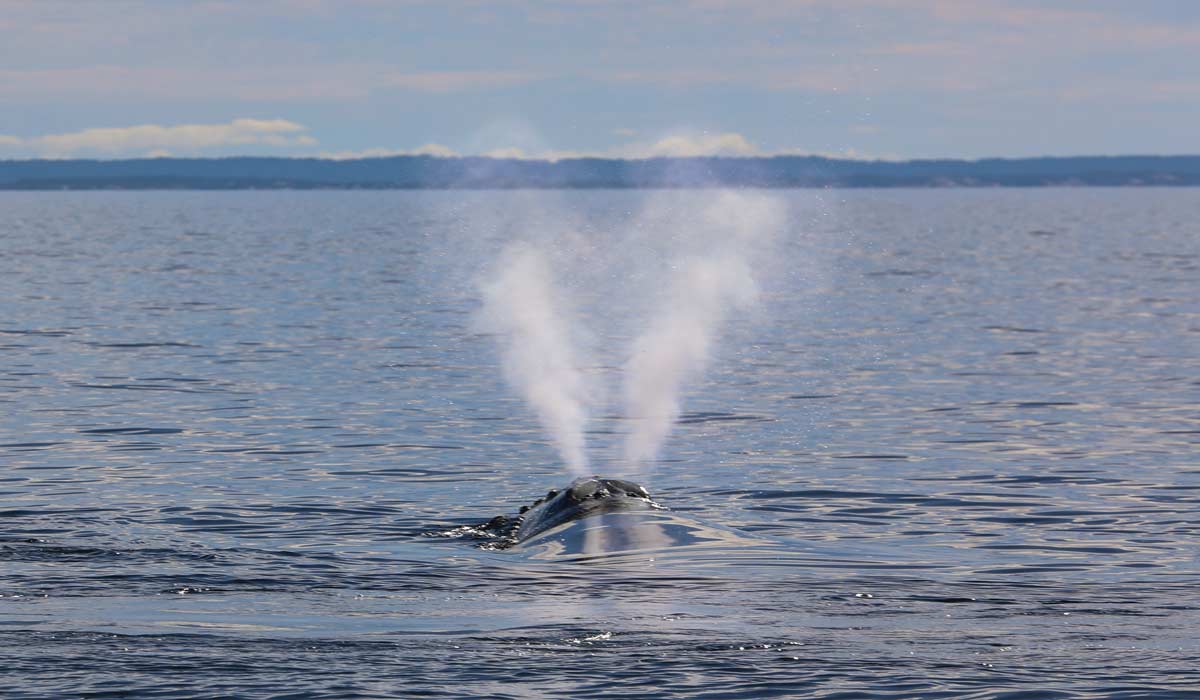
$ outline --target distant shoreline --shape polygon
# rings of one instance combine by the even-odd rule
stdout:
[[[1090,156],[1011,159],[875,161],[845,160],[811,156],[659,158],[635,160],[585,158],[551,161],[469,157],[399,156],[348,160],[255,157],[100,160],[0,160],[0,190],[21,191],[66,190],[296,190],[319,189],[354,190],[601,189],[671,189],[733,187],[788,189],[1046,187],[1185,187],[1200,186],[1200,156]]]

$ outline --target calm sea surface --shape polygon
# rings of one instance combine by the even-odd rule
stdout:
[[[762,270],[763,304],[725,325],[707,374],[686,386],[682,415],[660,456],[639,478],[674,515],[719,533],[705,544],[579,557],[537,551],[488,551],[440,533],[504,513],[569,480],[546,434],[501,376],[495,340],[479,330],[477,282],[506,240],[596,253],[562,274],[563,295],[572,297],[590,375],[612,392],[588,425],[594,471],[620,471],[619,369],[631,339],[653,315],[664,242],[688,239],[670,213],[696,211],[712,192],[470,192],[0,193],[0,696],[7,698],[347,698],[408,697],[741,698],[1200,698],[1200,189],[1041,189],[1035,190],[776,192],[789,213]]]

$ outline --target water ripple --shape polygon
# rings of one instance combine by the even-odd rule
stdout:
[[[504,386],[489,337],[473,331],[474,276],[512,219],[515,193],[6,193],[0,268],[0,651],[6,697],[521,697],[1104,698],[1199,698],[1199,496],[1196,331],[1196,190],[1130,190],[784,193],[795,217],[779,237],[777,274],[763,276],[761,319],[733,318],[709,374],[687,387],[675,432],[643,478],[672,515],[707,537],[613,552],[485,551],[457,538],[427,537],[508,513],[567,480],[535,418]],[[595,342],[588,372],[601,384],[618,376],[646,280],[594,277],[570,288]],[[614,252],[644,192],[521,193],[578,214],[574,234]],[[587,432],[596,472],[625,472],[619,444],[631,425],[601,401]]]

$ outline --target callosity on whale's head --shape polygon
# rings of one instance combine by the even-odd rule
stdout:
[[[482,527],[489,532],[504,539],[506,546],[521,542],[562,524],[595,515],[614,512],[660,510],[664,509],[652,500],[644,487],[631,481],[595,476],[578,479],[562,490],[552,490],[529,506],[523,506],[517,516],[497,516]]]
[[[521,541],[564,523],[597,514],[618,511],[660,509],[651,499],[645,488],[633,482],[595,476],[577,480],[561,491],[548,493],[548,497],[525,513],[521,524],[515,534],[517,541]]]

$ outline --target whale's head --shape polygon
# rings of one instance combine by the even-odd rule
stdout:
[[[523,508],[521,522],[515,532],[515,540],[522,541],[565,523],[598,514],[621,511],[658,510],[663,508],[653,501],[645,488],[631,481],[594,476],[576,480],[564,489],[550,491],[544,499],[540,499],[531,507]]]
[[[705,547],[715,543],[742,546],[753,546],[756,541],[727,529],[704,524],[673,512],[652,500],[646,489],[637,483],[623,479],[594,476],[578,479],[562,489],[555,489],[520,509],[519,514],[499,515],[484,523],[457,527],[447,532],[434,534],[485,540],[477,546],[489,550],[515,549],[533,559],[576,558],[591,560],[598,556],[617,555],[679,547]]]
[[[552,490],[529,505],[522,506],[516,515],[500,515],[470,528],[490,539],[485,547],[491,549],[506,549],[564,524],[590,517],[610,513],[667,510],[651,499],[646,489],[637,483],[628,480],[593,476],[575,480],[565,488]]]

